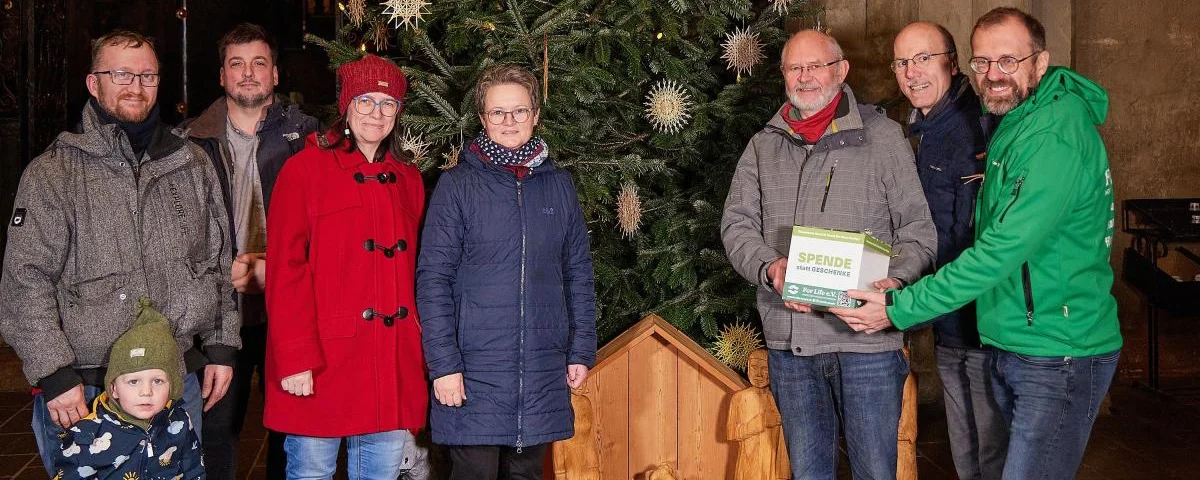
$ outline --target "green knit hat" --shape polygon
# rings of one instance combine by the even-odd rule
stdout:
[[[118,376],[150,369],[161,369],[167,373],[170,384],[170,399],[177,400],[182,397],[183,379],[181,374],[179,350],[167,318],[151,306],[152,302],[146,297],[140,297],[138,304],[134,324],[116,340],[111,350],[104,386],[108,388]]]

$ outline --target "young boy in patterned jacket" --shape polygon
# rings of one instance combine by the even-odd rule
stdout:
[[[112,348],[105,378],[106,391],[94,400],[91,413],[66,431],[54,460],[56,479],[90,479],[145,480],[157,479],[188,480],[205,478],[199,440],[181,400],[183,386],[181,358],[167,318],[151,307],[150,301],[143,297],[139,302],[134,324],[117,340]]]

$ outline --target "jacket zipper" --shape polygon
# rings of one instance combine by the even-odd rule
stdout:
[[[135,185],[134,192],[135,198],[134,205],[135,211],[135,221],[138,229],[136,237],[138,252],[146,252],[143,245],[144,225],[144,221],[143,194],[140,181],[140,171],[144,162],[149,160],[149,153],[143,153],[143,159],[137,159],[135,154],[135,160],[140,160],[135,164],[131,160],[130,165],[133,175]],[[144,289],[142,294],[148,297],[152,294],[149,285],[150,279],[145,265],[146,259],[144,253],[138,257],[141,268]]]
[[[1008,212],[1018,199],[1024,179],[1024,176],[1020,176],[1016,181],[1012,192],[1013,198],[1002,213],[999,219],[999,223],[1003,223],[1004,220]]]
[[[518,454],[522,453],[523,447],[523,404],[524,364],[525,311],[525,303],[527,227],[523,209],[523,195],[522,182],[519,178],[516,183],[517,191],[518,214],[521,224],[521,256],[519,298],[519,314],[520,318],[519,327],[518,372],[517,436],[516,447]]]
[[[837,164],[837,159],[831,168],[827,177],[827,182],[825,186],[820,209],[820,212],[825,212],[826,205],[830,190],[832,181],[835,171]]]
[[[1033,294],[1031,284],[1031,276],[1028,262],[1022,263],[1022,280],[1024,292],[1024,296],[1027,310],[1026,313],[1027,325],[1032,327],[1034,315],[1034,311]]]

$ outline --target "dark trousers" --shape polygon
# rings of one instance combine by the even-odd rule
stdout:
[[[541,480],[547,444],[522,447],[521,453],[517,453],[517,448],[505,446],[450,446],[451,472],[449,480]]]
[[[264,366],[266,338],[266,324],[242,327],[241,332],[243,347],[238,351],[233,377],[227,394],[204,415],[202,439],[206,472],[209,480],[234,480],[237,476],[238,448],[239,438],[245,421],[253,374],[258,370],[260,392],[263,388]],[[286,457],[282,444],[286,435],[268,430],[268,441],[266,475],[269,480],[285,479]]]

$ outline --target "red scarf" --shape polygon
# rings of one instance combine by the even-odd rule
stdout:
[[[808,144],[815,144],[821,137],[832,122],[838,105],[841,101],[844,94],[840,90],[833,100],[824,108],[809,118],[796,120],[792,118],[794,108],[790,102],[786,104],[781,112],[782,119],[790,126],[793,134],[799,134]],[[798,110],[795,116],[799,117]]]

